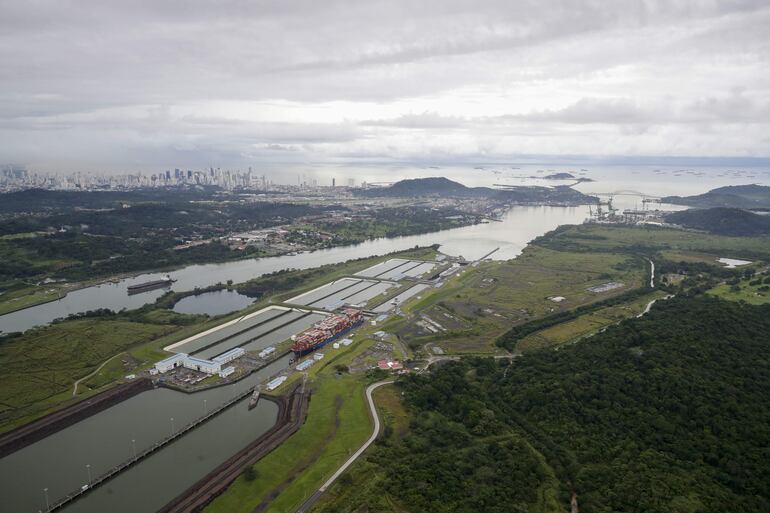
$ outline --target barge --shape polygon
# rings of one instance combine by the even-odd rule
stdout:
[[[167,275],[166,278],[159,280],[155,280],[129,286],[127,288],[128,295],[132,295],[141,293],[169,286],[176,281],[172,279]]]

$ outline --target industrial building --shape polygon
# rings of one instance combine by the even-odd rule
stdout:
[[[189,369],[210,374],[219,374],[223,377],[230,374],[234,371],[234,367],[228,367],[223,370],[224,365],[244,355],[245,353],[244,349],[239,347],[228,351],[210,360],[196,357],[183,353],[178,353],[156,363],[154,369],[160,373],[164,373],[179,367],[183,367]]]

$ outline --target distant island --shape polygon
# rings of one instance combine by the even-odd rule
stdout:
[[[473,198],[497,200],[513,203],[563,204],[585,204],[599,202],[596,197],[586,195],[567,186],[544,187],[536,186],[508,186],[503,189],[495,189],[487,187],[468,187],[443,177],[401,180],[388,187],[364,189],[357,190],[354,194],[364,197],[420,197]]]
[[[662,202],[701,208],[726,207],[731,208],[749,209],[754,208],[770,208],[770,186],[764,186],[753,184],[748,185],[728,186],[717,188],[703,194],[683,197],[679,196],[670,196],[662,198]]]
[[[761,215],[744,209],[719,207],[706,209],[694,209],[671,213],[666,216],[667,222],[720,235],[749,237],[754,236],[770,235],[770,215]]]
[[[577,178],[573,175],[569,173],[565,172],[560,172],[558,173],[550,174],[546,176],[542,177],[543,179],[554,180],[564,180],[575,179]]]
[[[556,180],[575,180],[575,183],[594,182],[594,180],[590,178],[584,177],[578,177],[567,172],[557,172],[559,173],[554,173],[544,176],[538,176],[534,175],[527,178],[533,179]]]

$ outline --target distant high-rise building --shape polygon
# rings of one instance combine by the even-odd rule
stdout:
[[[349,178],[348,181],[348,187],[355,187],[355,179],[353,178]]]
[[[336,187],[336,178],[332,178],[332,186],[333,188]]]

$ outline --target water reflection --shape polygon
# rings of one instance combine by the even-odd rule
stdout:
[[[253,303],[254,299],[239,293],[233,290],[219,290],[186,297],[177,302],[173,309],[176,312],[186,314],[205,314],[211,316],[220,315],[243,309]]]

